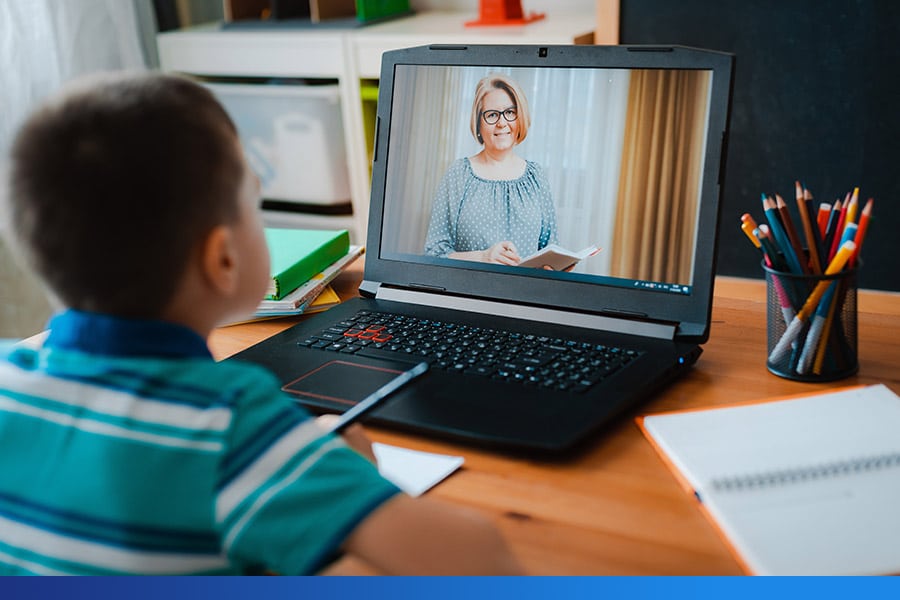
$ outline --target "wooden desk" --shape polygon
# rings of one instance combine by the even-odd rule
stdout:
[[[686,574],[721,575],[742,573],[726,545],[679,485],[634,424],[635,414],[691,407],[702,407],[767,397],[810,392],[847,385],[883,382],[900,394],[900,294],[868,291],[859,292],[859,375],[832,384],[806,384],[781,379],[766,371],[765,282],[719,277],[716,286],[711,336],[696,367],[637,411],[613,425],[580,454],[566,461],[542,462],[501,455],[466,446],[373,428],[367,429],[374,440],[426,451],[465,455],[465,467],[428,493],[443,499],[475,507],[493,518],[530,574],[651,575]],[[213,334],[210,344],[216,358],[224,358],[293,324],[297,318],[221,328]],[[354,296],[363,270],[359,261],[336,281],[336,289],[343,299]]]

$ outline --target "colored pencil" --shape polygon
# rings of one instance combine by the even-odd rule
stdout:
[[[865,238],[871,214],[873,204],[874,200],[870,198],[861,212],[857,231],[855,241],[857,247],[855,252],[851,258],[851,267],[855,267],[857,261],[860,255],[863,242]]]
[[[763,203],[770,231],[772,235],[772,239],[776,247],[784,257],[786,263],[790,271],[796,274],[803,274],[803,270],[786,233],[783,228],[781,217],[776,207],[775,201],[767,197],[763,193]]]
[[[848,223],[856,223],[856,219],[858,210],[858,201],[859,189],[857,186],[853,191],[850,202],[847,209],[847,213],[845,221],[845,225]]]
[[[786,203],[780,195],[776,194],[776,207],[780,216],[786,234],[790,244],[798,260],[802,273],[807,274],[811,271],[808,266],[808,262],[803,251],[803,247]]]
[[[850,201],[850,193],[848,193],[843,204],[842,204],[834,231],[834,237],[829,252],[829,261],[835,255],[840,245],[840,241],[842,236]]]
[[[797,207],[807,244],[810,265],[812,273],[817,275],[821,273],[821,266],[818,247],[810,214],[805,192],[799,181],[795,181]],[[810,204],[812,199],[810,194]]]
[[[827,225],[831,212],[831,204],[824,202],[819,205],[817,220],[818,228],[822,241],[825,238]]]
[[[817,375],[821,375],[825,357],[828,346],[838,302],[832,302],[822,328],[821,342],[817,350],[813,366],[813,373]]]
[[[838,223],[842,210],[842,201],[839,199],[833,203],[826,230],[826,235],[824,239],[824,248],[827,255],[826,258],[826,263],[830,258],[831,249],[834,238],[837,237],[836,231],[838,227]]]

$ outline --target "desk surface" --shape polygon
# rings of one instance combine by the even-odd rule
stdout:
[[[583,452],[564,461],[542,462],[488,452],[479,449],[371,427],[366,429],[373,440],[426,451],[464,455],[465,467],[428,493],[446,500],[474,507],[493,518],[530,574],[607,575],[738,574],[742,572],[725,543],[679,485],[633,422],[634,415],[691,407],[706,407],[738,401],[818,391],[846,385],[884,383],[900,394],[900,294],[860,290],[859,297],[859,375],[831,384],[798,383],[777,377],[766,371],[765,281],[717,278],[711,336],[698,363],[689,373],[594,439]],[[224,358],[297,322],[298,317],[222,328],[214,333],[209,343],[216,358]],[[362,274],[362,260],[333,284],[343,299],[354,296]]]

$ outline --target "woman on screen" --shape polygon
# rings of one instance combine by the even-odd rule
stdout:
[[[549,186],[542,169],[537,163],[522,158],[515,153],[515,147],[525,139],[530,125],[530,116],[526,97],[517,83],[504,75],[494,74],[480,80],[477,86],[471,113],[470,129],[483,150],[474,155],[454,161],[442,179],[435,196],[425,246],[425,253],[433,256],[517,266],[522,257],[530,255],[551,243],[557,243],[556,216]]]

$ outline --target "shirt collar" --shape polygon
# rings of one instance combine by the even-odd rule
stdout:
[[[51,348],[80,351],[85,353],[128,357],[186,358],[191,357],[213,358],[206,344],[200,335],[184,326],[163,321],[126,318],[69,309],[53,317],[49,323],[50,333],[44,345]]]

